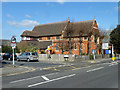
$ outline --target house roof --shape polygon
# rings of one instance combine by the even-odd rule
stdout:
[[[27,30],[23,32],[21,36],[32,36],[37,37],[48,36],[57,35],[61,35],[62,32],[67,24],[67,21],[61,21],[63,22],[59,22],[44,24],[35,26],[32,31],[27,31]]]
[[[11,40],[0,39],[0,46],[4,45],[7,46],[11,46]]]
[[[28,47],[29,46],[36,47],[40,49],[47,49],[48,46],[52,45],[52,41],[41,41],[43,42],[35,41],[22,41],[16,45],[21,49],[26,46]]]
[[[76,37],[80,36],[79,34],[81,33],[81,37],[82,36],[88,36],[89,33],[92,29],[94,20],[87,20],[89,21],[84,21],[76,22],[68,24],[68,29],[66,29],[64,33],[64,37],[68,37],[68,35],[67,35],[69,32],[69,27],[70,27],[72,34],[71,32],[71,37],[74,36],[72,37]]]
[[[27,31],[29,30],[24,31],[21,36],[25,36],[36,37],[51,36],[61,35],[62,33],[63,30],[64,32],[64,37],[66,37],[67,32],[66,27],[69,26],[73,26],[72,29],[73,27],[73,31],[72,35],[75,36],[79,36],[79,31],[82,31],[83,35],[82,33],[83,36],[88,36],[89,33],[92,29],[94,20],[86,20],[88,21],[73,22],[72,24],[72,22],[68,24],[68,21],[57,22],[53,23],[44,24],[35,26],[32,31]]]

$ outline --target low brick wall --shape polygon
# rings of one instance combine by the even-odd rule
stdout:
[[[62,54],[51,54],[49,58],[49,54],[38,54],[39,58],[39,61],[45,61],[49,60],[56,61],[65,61],[64,55]],[[74,59],[73,55],[69,55],[68,61],[69,60],[70,61],[74,61]]]
[[[67,60],[64,58],[64,54],[51,54],[49,59],[49,54],[38,54],[39,60],[40,61],[63,61]],[[69,59],[68,57],[68,61],[79,61],[86,60],[90,60],[89,57],[89,55],[84,56],[74,55],[68,55]],[[96,58],[96,59],[109,58],[109,55],[103,55],[105,56],[101,55],[97,55]],[[16,53],[17,56],[21,54],[20,53]],[[4,55],[4,53],[0,53],[3,55]]]

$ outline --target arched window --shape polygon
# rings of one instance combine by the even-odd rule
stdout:
[[[75,42],[74,49],[77,49],[77,44]]]

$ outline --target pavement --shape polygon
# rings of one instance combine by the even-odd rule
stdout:
[[[118,73],[119,68],[118,67],[119,63],[117,61],[113,62],[109,59],[105,60],[101,61],[103,62],[90,63],[88,64],[85,62],[81,63],[74,63],[73,65],[58,67],[53,68],[44,70],[40,70],[40,67],[35,70],[35,71],[11,76],[3,76],[2,79],[3,79],[2,84],[3,88],[24,88],[28,89],[35,88],[103,88],[118,88],[119,85],[118,80],[119,79],[118,76],[119,76]]]
[[[1,70],[0,75],[1,76],[8,76],[15,75],[23,73],[31,72],[35,70],[35,68],[33,68],[22,66],[14,66],[14,67],[11,65],[6,65],[2,68],[0,68],[0,72]]]

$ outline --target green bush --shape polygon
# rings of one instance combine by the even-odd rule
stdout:
[[[4,46],[3,44],[2,49],[2,53],[12,53],[13,51],[11,46],[6,46],[8,45]],[[15,53],[19,53],[20,51],[16,45],[15,52]]]
[[[89,59],[92,60],[93,60],[93,55],[89,55]]]
[[[84,55],[88,55],[85,53],[81,54]]]

